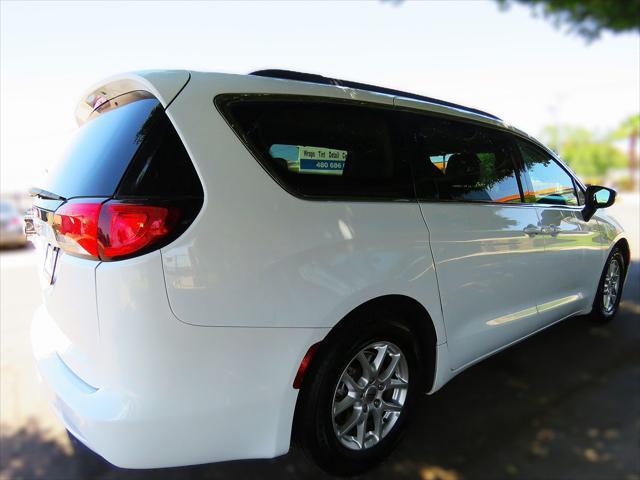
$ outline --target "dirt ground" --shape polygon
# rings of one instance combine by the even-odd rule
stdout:
[[[386,462],[365,477],[375,479],[399,478],[429,480],[490,479],[565,479],[640,480],[640,269],[638,221],[638,196],[626,196],[612,209],[632,236],[634,255],[619,315],[611,325],[598,326],[580,317],[563,322],[485,361],[461,374],[434,396],[425,396],[402,444]],[[1,278],[0,479],[70,479],[83,478],[62,427],[39,394],[28,336],[30,319],[39,301],[35,261],[31,252],[27,250],[0,253]],[[202,466],[148,471],[128,471],[106,466],[92,478],[107,479],[272,479],[326,478],[296,450],[275,460],[241,461]]]

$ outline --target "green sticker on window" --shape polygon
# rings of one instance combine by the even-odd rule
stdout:
[[[280,144],[275,144],[270,147],[269,152],[273,158],[280,158],[286,160],[288,170],[294,172],[304,174],[315,174],[342,175],[345,167],[348,151],[320,147],[308,146],[300,146]]]

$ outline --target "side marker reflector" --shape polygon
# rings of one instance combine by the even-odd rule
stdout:
[[[301,362],[293,383],[293,389],[300,389],[302,385],[306,371],[313,357],[317,351],[319,347],[321,342],[318,342],[310,347]]]

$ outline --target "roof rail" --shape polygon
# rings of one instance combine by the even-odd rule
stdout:
[[[339,86],[364,90],[372,92],[414,99],[457,109],[491,118],[497,120],[502,121],[502,119],[492,114],[473,108],[464,106],[450,102],[407,92],[368,84],[326,77],[320,75],[294,71],[277,69],[268,69],[251,72],[250,75],[273,78],[293,80],[321,84]]]

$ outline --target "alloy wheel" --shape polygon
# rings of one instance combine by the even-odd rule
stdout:
[[[620,288],[621,272],[620,264],[617,258],[613,258],[610,263],[604,280],[603,297],[603,309],[604,313],[609,314],[615,310]]]
[[[409,370],[406,358],[400,348],[390,342],[382,341],[371,344],[360,351],[349,363],[341,375],[335,390],[332,405],[332,414],[334,433],[342,445],[351,450],[361,450],[371,448],[380,442],[393,428],[401,414],[406,400],[409,383]]]

